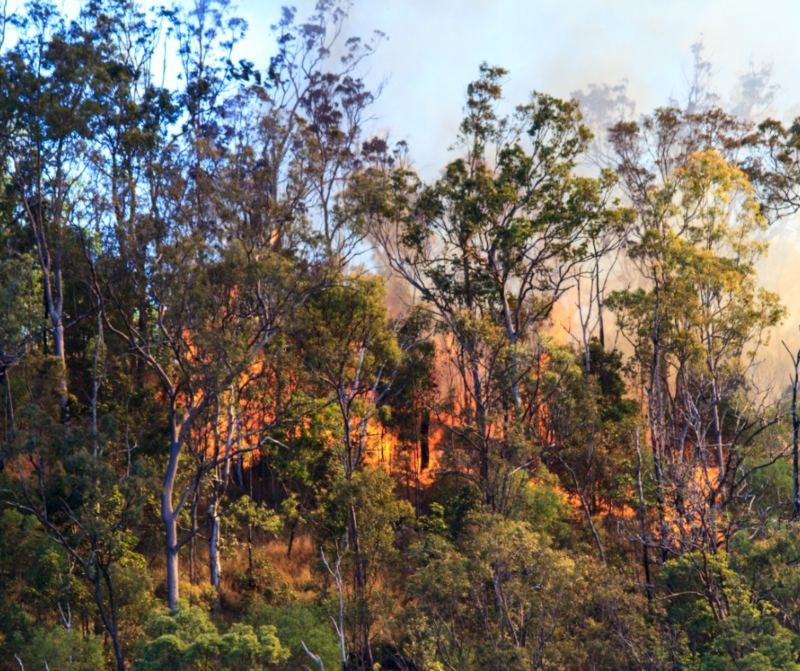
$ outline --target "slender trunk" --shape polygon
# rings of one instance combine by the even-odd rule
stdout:
[[[125,671],[125,665],[124,658],[119,639],[118,632],[117,611],[112,583],[110,575],[106,567],[101,568],[108,595],[111,629],[109,633],[111,637],[117,667],[117,671]]]
[[[94,353],[93,364],[92,394],[91,399],[91,421],[92,451],[94,458],[98,456],[99,449],[98,438],[98,405],[99,391],[102,383],[101,378],[100,366],[101,352],[103,344],[103,321],[102,314],[98,309],[97,322],[97,340]]]
[[[59,313],[58,322],[54,321],[53,332],[53,347],[54,355],[58,360],[58,379],[57,386],[59,401],[60,422],[67,423],[69,419],[67,374],[64,334],[64,327]]]
[[[591,373],[591,353],[590,344],[587,337],[584,337],[583,358],[583,372],[584,378],[588,379],[588,378]]]
[[[792,399],[792,415],[793,437],[793,518],[796,519],[800,518],[800,472],[799,463],[800,457],[799,453],[800,437],[800,420],[797,409],[798,381],[798,375],[796,371],[793,384]],[[798,359],[800,362],[800,354],[798,354]]]
[[[343,385],[340,384],[337,390],[337,397],[342,417],[343,436],[342,440],[344,448],[344,458],[345,478],[349,481],[352,477],[355,471],[355,467],[353,455],[353,449],[350,422],[350,417],[348,409],[348,403],[344,391]]]
[[[14,411],[13,396],[10,379],[10,368],[4,366],[2,373],[5,396],[5,437],[6,443],[14,439],[16,435],[15,416]]]
[[[252,585],[254,578],[254,568],[253,545],[253,526],[252,522],[248,517],[247,540],[248,568],[248,578]],[[253,494],[253,463],[251,462],[249,470],[249,496],[251,501],[254,501]]]
[[[603,311],[604,307],[603,302],[603,293],[600,274],[600,265],[599,260],[595,260],[595,290],[598,315],[598,340],[600,345],[603,350],[605,349],[605,333]]]
[[[419,471],[424,471],[428,469],[430,465],[430,415],[428,411],[424,411],[420,421],[420,433],[419,444],[420,448]]]
[[[244,479],[243,453],[239,452],[236,458],[235,463],[235,478],[237,486],[243,489],[245,484]]]
[[[642,478],[642,462],[639,438],[639,429],[637,428],[635,434],[635,446],[637,457],[636,484],[639,508],[640,529],[642,548],[642,560],[645,583],[646,594],[648,602],[652,602],[653,596],[653,586],[651,572],[649,553],[649,536],[647,528],[646,512],[646,508]]]
[[[666,545],[668,537],[665,518],[663,487],[663,472],[661,458],[661,451],[658,436],[658,420],[652,407],[656,401],[650,398],[648,413],[649,426],[651,438],[651,446],[653,454],[654,475],[656,500],[659,518],[661,533],[662,560],[666,562]]]
[[[117,626],[116,608],[110,576],[105,568],[95,563],[91,577],[94,588],[94,599],[104,628],[111,639],[117,671],[125,671],[125,664],[124,657],[119,640]],[[101,588],[104,581],[108,595],[109,603],[107,610]]]
[[[800,519],[800,457],[799,453],[800,443],[800,419],[797,407],[798,387],[800,384],[800,349],[793,357],[793,368],[791,414],[793,433],[792,453],[793,457],[793,519]]]
[[[179,595],[179,570],[178,511],[174,507],[173,496],[181,447],[179,429],[176,422],[174,407],[170,411],[170,438],[169,459],[163,482],[161,496],[161,517],[165,535],[165,549],[167,604],[171,612],[177,610]]]
[[[726,476],[725,470],[724,449],[719,407],[721,402],[719,397],[717,381],[713,378],[712,383],[712,433],[714,438],[717,464],[718,470],[716,488],[712,490],[712,505],[714,504],[715,494],[720,492]],[[716,372],[712,370],[712,375],[716,378]]]
[[[356,512],[352,502],[349,507],[349,525],[350,545],[353,551],[354,563],[354,583],[357,611],[356,635],[361,652],[362,659],[366,662],[366,669],[372,669],[374,663],[370,640],[370,620],[369,607],[367,602],[366,577],[366,562],[360,547],[360,543]]]
[[[494,498],[490,482],[490,459],[487,430],[487,423],[485,403],[479,366],[479,360],[474,336],[468,336],[463,343],[463,348],[468,358],[468,362],[473,388],[472,392],[475,405],[475,417],[477,425],[479,448],[479,476],[481,485],[484,491],[485,502],[492,507]],[[460,243],[462,253],[461,257],[464,287],[464,302],[470,317],[475,318],[475,312],[473,304],[472,282],[468,248],[468,240],[464,239]],[[465,395],[467,402],[464,408],[469,408],[468,392],[465,388]]]
[[[708,499],[709,505],[709,543],[712,552],[716,552],[718,537],[716,525],[718,500],[723,499],[723,488],[726,477],[725,460],[720,411],[721,400],[719,389],[719,379],[717,367],[714,357],[713,335],[709,327],[705,331],[706,363],[711,380],[712,404],[712,432],[715,445],[717,467],[718,469],[716,481],[712,486],[709,481],[710,490]]]
[[[579,496],[583,509],[595,543],[601,563],[606,564],[606,557],[600,536],[597,528],[592,517],[590,507],[583,494],[581,492]]]
[[[44,282],[45,292],[45,302],[52,328],[53,346],[53,352],[58,361],[58,388],[60,419],[61,423],[67,423],[69,419],[69,413],[68,402],[69,398],[67,376],[65,334],[63,320],[63,281],[59,256],[57,253],[53,258],[52,267],[43,268],[46,274],[52,273],[52,291],[50,278],[46,277]]]
[[[210,581],[213,586],[218,592],[220,588],[221,566],[219,551],[220,530],[219,505],[216,495],[210,506],[209,512],[211,527],[209,542],[209,559]]]
[[[232,389],[230,398],[228,402],[226,427],[227,431],[225,442],[224,454],[221,467],[217,465],[217,476],[212,488],[212,500],[209,507],[211,530],[209,538],[209,558],[210,582],[218,592],[221,584],[220,527],[220,512],[221,502],[230,477],[234,438],[240,439],[238,414],[234,411],[236,400]],[[215,459],[219,459],[219,431],[215,428]],[[217,402],[217,418],[219,413],[219,407]],[[216,418],[215,423],[218,427],[218,422]],[[252,500],[252,486],[250,494]]]
[[[196,557],[197,545],[196,541],[197,517],[198,489],[195,489],[192,498],[192,503],[190,507],[190,521],[191,535],[189,541],[189,581],[191,585],[197,585],[196,564]],[[190,594],[190,603],[194,597]]]
[[[575,492],[578,497],[596,546],[599,558],[604,565],[607,561],[599,532],[595,524],[592,515],[592,511],[589,502],[583,492],[574,469],[558,454],[557,458],[564,468],[569,472],[573,482]]]
[[[287,544],[287,559],[290,559],[293,547],[298,522],[296,519],[291,522],[289,532],[289,536]]]
[[[512,349],[510,360],[511,384],[511,390],[515,419],[519,418],[521,414],[521,404],[518,365],[516,349],[518,339],[518,335],[513,324],[508,300],[505,294],[505,290],[501,290],[501,301],[503,309],[503,317],[506,336]]]
[[[663,410],[662,406],[659,369],[660,347],[659,321],[660,317],[659,297],[656,291],[656,302],[654,310],[652,334],[651,338],[653,347],[648,388],[648,416],[651,442],[653,455],[656,498],[661,534],[660,540],[662,561],[666,562],[668,555],[668,549],[669,531],[665,516],[664,483],[662,463],[661,459],[663,455]]]
[[[481,484],[484,491],[485,502],[491,506],[494,498],[490,481],[490,458],[488,442],[486,412],[478,360],[472,345],[468,355],[473,387],[473,393],[475,406],[477,430],[479,435],[478,439],[480,447],[479,464],[479,475]]]
[[[341,554],[337,543],[336,549],[337,553],[336,562],[333,569],[326,556],[323,548],[320,548],[320,553],[323,564],[333,579],[336,588],[338,609],[338,616],[336,620],[332,618],[338,639],[341,665],[341,670],[346,671],[348,655],[347,651],[345,635],[345,615],[344,588],[341,573]]]

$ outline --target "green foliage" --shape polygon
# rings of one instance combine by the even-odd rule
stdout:
[[[756,129],[720,110],[664,110],[612,127],[605,164],[594,174],[585,169],[592,139],[577,102],[538,92],[505,113],[503,68],[484,64],[469,86],[453,155],[431,181],[416,175],[406,144],[363,135],[372,94],[359,76],[375,42],[345,35],[347,1],[323,0],[305,21],[286,8],[273,27],[274,53],[263,70],[232,56],[245,28],[224,0],[145,11],[132,0],[83,0],[74,20],[47,0],[31,0],[0,28],[0,670],[293,671],[323,664],[328,671],[391,668],[427,671],[800,671],[800,522],[789,518],[794,482],[787,400],[757,394],[756,358],[784,314],[778,296],[760,287],[757,269],[765,254],[766,212],[797,208],[800,187],[800,126],[767,121]],[[564,335],[559,312],[578,303],[578,329]],[[179,75],[160,77],[160,54],[172,51]],[[624,283],[608,274],[625,254]]]
[[[455,544],[438,534],[424,533],[411,548],[415,566],[408,579],[408,589],[416,600],[403,617],[409,633],[408,653],[422,666],[469,669],[584,668],[609,669],[634,669],[646,659],[657,669],[662,652],[649,631],[633,595],[624,594],[612,573],[583,556],[554,549],[548,538],[528,522],[509,520],[487,513],[471,514],[466,532]],[[628,647],[608,646],[607,642],[617,637],[627,640]]]
[[[759,599],[745,579],[735,571],[724,553],[712,556],[699,553],[690,553],[667,563],[664,568],[663,582],[669,587],[667,613],[671,622],[679,625],[686,638],[685,668],[704,670],[719,670],[750,669],[764,671],[771,669],[798,669],[797,654],[799,641],[796,633],[782,625],[777,616],[777,609],[767,601]]]
[[[152,577],[147,568],[147,558],[143,555],[129,550],[110,568],[111,578],[115,593],[115,602],[118,609],[118,615],[120,622],[120,634],[125,645],[129,645],[143,633],[143,624],[154,607],[155,598]]]
[[[282,671],[290,671],[308,666],[310,661],[302,646],[304,642],[309,650],[321,658],[326,669],[336,669],[340,663],[339,643],[325,609],[316,604],[292,603],[279,606],[269,605],[263,601],[257,600],[248,606],[244,621],[256,627],[266,624],[276,627],[278,639],[290,650],[290,655],[276,667]]]
[[[224,633],[220,633],[204,611],[196,607],[183,604],[175,614],[157,613],[152,616],[145,626],[146,639],[141,645],[140,653],[132,668],[136,671],[161,671],[168,668],[180,668],[189,671],[211,671],[217,669],[224,671],[258,671],[275,668],[289,657],[289,651],[282,646],[275,627],[271,625],[260,625],[256,627],[242,623],[234,623]]]
[[[68,632],[61,624],[50,627],[44,626],[35,627],[31,634],[30,640],[15,653],[27,668],[39,668],[62,669],[66,671],[105,671],[109,668],[104,654],[101,637],[92,635],[86,636],[74,630]]]
[[[226,509],[225,515],[230,525],[236,528],[251,526],[265,534],[274,535],[280,531],[283,525],[280,515],[266,505],[254,502],[249,496],[243,495],[230,504]],[[235,538],[232,534],[230,537]]]
[[[361,548],[367,561],[368,573],[375,578],[381,565],[391,565],[398,557],[395,541],[396,533],[401,524],[413,518],[413,510],[408,502],[397,498],[394,491],[394,481],[381,469],[368,469],[355,474],[351,480],[341,479],[335,482],[315,514],[315,521],[319,526],[321,538],[327,544],[332,557],[336,551],[333,547],[337,542],[341,545],[347,535],[351,510],[355,511]]]
[[[783,626],[794,632],[800,632],[800,568],[797,562],[800,550],[796,522],[788,523],[784,522],[767,528],[762,538],[752,538],[745,532],[740,532],[733,537],[729,558],[730,565],[752,589],[752,600],[757,604],[765,604]]]
[[[30,254],[22,254],[17,257],[0,259],[0,309],[6,317],[0,327],[0,353],[9,359],[4,364],[12,363],[23,354],[26,348],[31,345],[37,333],[37,329],[42,327],[39,307],[42,301],[41,290],[41,279]]]

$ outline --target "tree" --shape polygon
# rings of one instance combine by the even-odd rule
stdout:
[[[443,333],[452,339],[451,353],[456,382],[451,431],[462,446],[464,474],[479,481],[487,504],[501,511],[509,475],[532,464],[536,457],[529,440],[543,404],[533,374],[544,363],[536,340],[558,300],[574,282],[582,262],[590,258],[589,240],[618,216],[613,208],[606,208],[604,194],[611,177],[606,173],[601,180],[576,176],[573,170],[591,135],[581,123],[578,105],[538,93],[508,117],[498,116],[504,70],[483,65],[480,78],[468,86],[466,111],[458,141],[464,155],[447,165],[441,178],[428,187],[420,184],[406,166],[378,162],[366,175],[375,177],[372,188],[362,187],[365,223],[395,270],[409,283],[434,316]]]
[[[338,526],[346,518],[345,532],[332,540],[342,539],[353,560],[353,583],[355,606],[353,648],[362,657],[365,668],[371,668],[373,661],[370,634],[372,619],[369,610],[368,591],[372,557],[367,544],[374,541],[367,530],[377,521],[372,518],[389,513],[381,506],[376,506],[371,514],[367,514],[368,507],[386,494],[378,489],[389,488],[388,482],[368,481],[377,490],[371,495],[365,482],[370,447],[369,434],[375,431],[381,402],[390,391],[399,366],[401,354],[396,337],[387,318],[381,280],[342,277],[341,283],[318,294],[304,305],[298,345],[326,402],[336,406],[338,416],[332,424],[337,439],[334,448],[339,463],[333,488],[341,498],[335,510],[325,514]],[[390,511],[395,503],[390,493],[391,502],[385,502]]]
[[[415,599],[406,616],[411,634],[410,655],[420,665],[452,669],[594,668],[598,669],[661,668],[661,649],[650,640],[635,599],[607,569],[594,566],[592,560],[573,551],[567,553],[554,546],[547,533],[534,530],[540,519],[510,519],[487,513],[471,514],[465,528],[454,538],[433,529],[419,538],[411,550],[415,563],[408,581]],[[608,645],[609,640],[624,641],[621,645]]]
[[[240,68],[225,68],[229,52],[243,26],[238,19],[225,19],[223,4],[201,5],[185,19],[177,11],[170,14],[186,76],[186,89],[178,100],[183,133],[169,138],[163,125],[142,157],[151,162],[144,172],[148,185],[146,202],[139,202],[137,182],[124,178],[117,182],[130,209],[115,227],[104,257],[94,264],[94,286],[110,331],[123,340],[157,378],[165,403],[169,447],[161,496],[161,514],[165,532],[168,604],[178,607],[178,552],[197,530],[180,537],[177,520],[201,478],[182,484],[178,480],[181,457],[194,429],[218,398],[246,373],[281,329],[281,321],[293,312],[317,286],[326,285],[325,268],[311,257],[316,243],[308,217],[314,205],[310,181],[321,179],[305,150],[310,121],[303,115],[320,101],[320,87],[347,100],[331,101],[326,133],[334,133],[333,124],[353,119],[334,110],[346,103],[351,111],[369,102],[365,94],[353,101],[329,81],[323,87],[323,70],[330,47],[326,21],[341,22],[341,14],[333,6],[315,15],[309,23],[296,27],[292,12],[286,13],[276,29],[281,36],[279,50],[264,78],[244,62]],[[348,54],[341,77],[348,76],[363,49],[357,41],[346,44]],[[133,235],[143,220],[151,237],[140,242],[117,237]],[[112,252],[127,242],[130,255],[120,257]],[[329,177],[336,186],[341,178],[338,171]],[[166,106],[162,95],[154,95],[159,106]],[[147,297],[132,303],[127,296]]]
[[[706,669],[797,669],[794,635],[778,623],[773,607],[764,603],[758,603],[757,598],[748,588],[747,583],[728,564],[724,552],[714,557],[701,552],[687,554],[665,565],[666,581],[674,592],[668,602],[667,610],[670,620],[682,623],[687,636],[687,648],[681,661],[687,668]]]
[[[204,612],[197,607],[184,605],[172,614],[153,614],[146,628],[150,640],[146,641],[133,668],[137,671],[155,671],[168,667],[199,671],[223,668],[232,671],[261,671],[275,667],[289,656],[289,651],[283,647],[277,636],[275,626],[263,625],[256,628],[242,623],[233,624],[225,633],[220,633]]]
[[[20,38],[14,48],[4,52],[0,71],[3,105],[0,115],[3,142],[0,146],[4,162],[8,166],[15,216],[27,224],[32,252],[37,259],[42,286],[43,307],[48,324],[58,384],[59,410],[62,423],[69,419],[69,389],[65,327],[82,315],[66,315],[66,308],[71,278],[64,275],[70,256],[79,250],[76,233],[85,203],[79,184],[86,166],[81,158],[87,153],[102,107],[102,92],[114,77],[113,69],[104,67],[103,59],[108,55],[94,40],[100,33],[89,12],[68,26],[47,2],[32,2],[24,16],[17,21]]]
[[[628,122],[611,129],[622,184],[638,214],[629,253],[641,276],[642,287],[614,293],[609,300],[618,317],[619,328],[632,345],[647,399],[647,417],[654,467],[656,502],[660,519],[662,560],[673,546],[667,518],[675,512],[682,550],[699,546],[716,548],[725,532],[718,524],[720,507],[726,505],[739,483],[747,438],[775,420],[745,381],[759,349],[783,313],[776,296],[757,287],[754,264],[766,249],[756,236],[766,226],[753,189],[744,173],[726,160],[714,146],[732,147],[740,125],[717,110],[698,115],[662,108],[640,126]],[[645,157],[652,143],[662,160],[650,165]]]
[[[321,541],[327,553],[323,558],[336,582],[336,574],[344,560],[343,568],[350,568],[352,572],[352,602],[343,592],[338,595],[345,617],[343,624],[348,628],[338,632],[343,643],[347,640],[354,668],[366,670],[372,668],[376,661],[371,635],[376,619],[376,606],[383,601],[377,593],[380,579],[387,580],[391,578],[390,568],[399,557],[396,544],[397,532],[404,522],[413,516],[413,511],[407,502],[399,500],[394,494],[392,480],[382,470],[361,470],[348,479],[340,479],[334,483],[315,515]],[[336,590],[346,590],[345,579]],[[330,563],[336,562],[336,568],[331,570]]]

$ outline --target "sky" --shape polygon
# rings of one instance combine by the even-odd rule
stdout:
[[[374,109],[376,128],[407,141],[420,172],[433,176],[446,159],[461,113],[466,85],[474,78],[482,61],[509,69],[505,95],[510,105],[524,102],[533,89],[564,97],[593,85],[627,82],[628,95],[635,101],[637,113],[643,113],[674,98],[683,99],[692,73],[692,44],[703,41],[705,58],[713,64],[714,84],[724,100],[735,97],[737,79],[750,70],[771,69],[773,83],[781,82],[769,113],[786,118],[800,114],[800,37],[800,2],[791,0],[518,0],[354,0],[344,33],[363,36],[378,28],[388,35],[369,66],[368,79],[373,85],[384,82],[383,92]],[[257,63],[268,59],[270,44],[268,27],[279,15],[281,0],[238,0],[238,10],[251,26],[241,52]],[[314,0],[296,2],[299,17],[309,13]]]
[[[509,107],[526,101],[533,89],[566,98],[593,85],[626,83],[627,95],[636,103],[636,115],[685,96],[693,68],[692,45],[700,41],[713,68],[713,84],[724,104],[735,100],[738,78],[751,71],[768,71],[777,87],[771,107],[764,112],[787,120],[800,115],[800,35],[800,0],[353,0],[342,36],[368,36],[376,29],[388,35],[368,65],[366,80],[373,88],[382,87],[382,92],[373,109],[372,129],[408,143],[418,170],[426,177],[434,177],[447,159],[460,118],[467,84],[474,78],[482,61],[509,69],[505,92]],[[312,13],[316,0],[231,0],[234,13],[246,19],[250,28],[236,55],[264,66],[275,48],[269,26],[278,20],[283,5],[295,5],[299,19]],[[74,13],[81,0],[52,0],[70,13]],[[169,4],[174,0],[138,0],[143,6]],[[21,7],[25,0],[8,0],[9,11]],[[196,0],[178,0],[188,6]]]
[[[407,141],[414,164],[424,177],[434,178],[448,159],[462,111],[466,88],[483,61],[509,69],[504,98],[510,106],[525,102],[533,89],[566,98],[591,86],[626,84],[627,94],[635,104],[634,117],[672,100],[685,100],[693,72],[692,44],[703,43],[703,56],[712,66],[711,85],[727,108],[743,104],[740,79],[749,73],[767,73],[775,91],[771,103],[757,112],[787,120],[800,115],[800,3],[796,0],[427,0],[354,0],[344,34],[366,36],[375,28],[389,35],[371,61],[366,79],[372,86],[383,83],[382,93],[374,107],[374,130]],[[783,325],[773,334],[771,344],[762,352],[759,378],[765,388],[781,389],[788,367],[781,340],[796,348],[800,342],[800,223],[794,218],[772,226],[770,254],[758,267],[763,287],[779,292],[789,312]],[[242,46],[245,56],[257,64],[268,59],[270,47],[268,26],[279,14],[279,0],[238,0],[239,12],[250,23],[250,34]],[[314,1],[296,2],[299,16],[309,13]]]
[[[417,170],[427,179],[435,178],[450,156],[465,97],[465,90],[483,61],[509,69],[504,98],[509,107],[525,102],[533,89],[565,98],[594,86],[625,84],[626,92],[635,105],[634,117],[674,100],[685,100],[693,70],[692,45],[702,41],[704,59],[712,63],[712,88],[719,93],[722,105],[730,109],[749,100],[741,95],[740,79],[749,73],[767,73],[775,89],[772,101],[758,112],[790,121],[800,115],[800,0],[353,0],[342,36],[368,36],[376,29],[388,34],[364,72],[369,87],[383,89],[373,108],[370,131],[388,135],[391,140],[405,140]],[[800,346],[800,220],[793,218],[772,226],[770,256],[759,266],[762,285],[781,294],[790,314],[774,338],[768,369],[784,369],[780,339]],[[245,58],[263,67],[274,50],[270,25],[278,20],[283,4],[296,5],[298,18],[310,15],[316,0],[232,0],[236,14],[246,19],[250,29],[234,57]],[[68,12],[74,12],[80,0],[53,0]],[[22,4],[24,0],[9,0],[10,11]],[[160,4],[157,0],[140,0],[144,6]]]

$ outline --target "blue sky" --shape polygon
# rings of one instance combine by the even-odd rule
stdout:
[[[772,81],[781,83],[770,113],[787,118],[800,114],[800,35],[800,2],[775,0],[756,2],[741,0],[572,0],[354,0],[345,33],[367,35],[374,27],[389,34],[371,63],[368,78],[373,84],[386,80],[383,93],[375,107],[376,129],[389,132],[392,137],[408,141],[419,170],[432,175],[445,160],[459,120],[466,84],[474,77],[482,60],[510,70],[505,96],[510,104],[522,103],[533,88],[564,97],[591,84],[615,84],[625,80],[640,113],[673,98],[684,97],[692,70],[691,45],[701,39],[714,69],[714,84],[724,99],[733,98],[738,78],[751,69],[772,68]],[[280,14],[280,0],[238,0],[239,13],[250,23],[250,32],[241,52],[258,63],[269,55],[269,25]],[[313,1],[294,2],[301,17],[313,7]]]
[[[800,115],[800,34],[800,1],[791,0],[353,0],[344,35],[367,35],[377,28],[389,36],[370,63],[366,78],[373,87],[384,83],[383,93],[374,108],[373,130],[408,142],[418,170],[432,178],[446,160],[461,113],[465,88],[483,60],[510,70],[505,92],[509,106],[525,101],[531,89],[566,97],[593,84],[618,84],[624,80],[640,114],[673,98],[684,98],[692,70],[691,45],[702,40],[705,55],[714,67],[714,85],[725,102],[734,99],[738,78],[751,69],[771,68],[771,81],[780,84],[768,113],[786,119]],[[248,20],[250,28],[238,54],[263,66],[273,48],[269,25],[278,19],[283,4],[295,5],[299,18],[311,13],[316,0],[232,0],[236,13]],[[80,0],[53,0],[68,11],[74,11]],[[21,6],[25,0],[9,0],[9,10]],[[143,6],[163,4],[157,0],[140,0]],[[179,0],[188,5],[195,0]]]
[[[737,102],[737,82],[747,71],[771,69],[771,81],[778,87],[767,113],[787,120],[800,115],[800,0],[353,0],[344,35],[368,35],[376,28],[389,35],[370,62],[366,78],[370,85],[386,84],[373,112],[372,130],[408,142],[413,162],[425,178],[434,178],[446,161],[460,120],[465,88],[483,60],[510,70],[505,91],[508,105],[524,102],[532,89],[564,97],[593,85],[627,83],[627,92],[636,104],[635,114],[644,113],[675,98],[684,100],[692,73],[692,45],[700,40],[713,67],[713,85],[725,106]],[[796,217],[772,227],[770,255],[759,267],[762,284],[781,293],[790,315],[773,342],[785,337],[794,343],[800,318],[800,223]],[[274,49],[269,26],[279,18],[282,4],[295,4],[300,17],[310,14],[316,0],[231,0],[251,27],[237,54],[263,67]],[[771,346],[769,370],[783,369],[782,352]],[[53,0],[68,11],[74,11],[80,0]],[[10,11],[25,0],[9,0]],[[144,6],[160,4],[157,0],[140,0]]]

